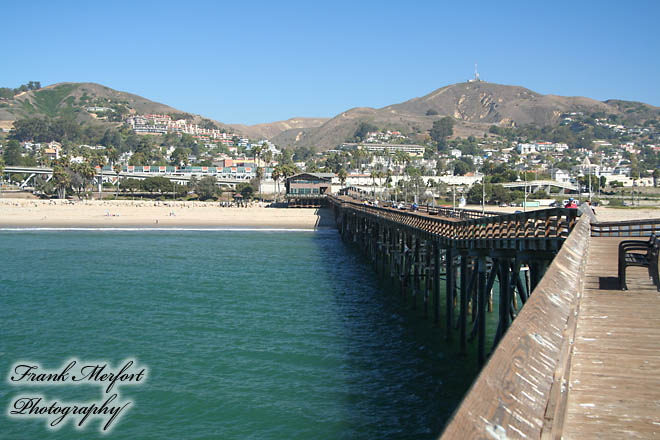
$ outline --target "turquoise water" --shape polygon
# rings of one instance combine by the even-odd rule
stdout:
[[[1,380],[0,438],[17,439],[51,438],[184,439],[380,439],[435,438],[469,386],[476,372],[475,362],[461,363],[454,348],[444,347],[442,333],[404,303],[396,293],[390,292],[360,255],[342,242],[335,230],[313,232],[221,231],[44,231],[0,232],[2,267],[0,274],[0,373],[6,378],[13,362],[30,360],[53,370],[70,358],[107,361],[113,366],[132,356],[150,369],[145,383],[120,388],[121,397],[135,402],[108,435],[100,435],[98,420],[79,432],[70,422],[58,430],[48,430],[45,419],[19,420],[5,416],[11,401],[18,395],[41,394],[48,398],[69,401],[101,400],[102,390],[94,386],[20,387]]]

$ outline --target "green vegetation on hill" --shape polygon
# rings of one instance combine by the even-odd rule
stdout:
[[[0,99],[10,99],[19,94],[26,91],[37,90],[41,88],[40,82],[36,81],[31,81],[26,84],[24,84],[17,88],[13,89],[4,87],[0,87]]]
[[[63,102],[78,85],[74,84],[63,84],[53,88],[40,90],[34,93],[33,97],[33,101],[38,111],[48,116],[53,117],[57,116]],[[70,105],[67,107],[71,107],[72,100],[65,101]]]

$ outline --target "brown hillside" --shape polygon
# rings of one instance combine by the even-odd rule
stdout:
[[[425,96],[378,109],[360,108],[350,110],[339,115],[317,128],[302,130],[288,130],[275,137],[275,141],[281,145],[304,146],[317,146],[323,149],[334,147],[352,136],[361,121],[369,122],[381,128],[395,128],[412,135],[423,133],[430,128],[435,120],[445,116],[450,116],[457,120],[455,131],[456,135],[475,134],[482,134],[493,124],[517,126],[531,124],[543,126],[556,124],[561,113],[573,111],[619,113],[618,109],[605,103],[588,98],[542,95],[522,87],[502,85],[484,82],[472,82],[455,84],[438,89]],[[437,115],[427,116],[428,110],[435,111]]]
[[[272,139],[277,135],[288,130],[298,130],[319,127],[330,119],[328,118],[301,118],[293,118],[283,121],[278,121],[270,123],[265,123],[253,125],[233,124],[231,125],[235,130],[244,134],[253,139],[261,138]]]

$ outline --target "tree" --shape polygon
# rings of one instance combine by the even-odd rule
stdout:
[[[247,200],[252,198],[254,193],[254,189],[252,185],[249,183],[245,182],[237,185],[236,190],[243,196],[244,200]]]
[[[170,180],[166,178],[161,176],[151,177],[142,180],[141,185],[142,188],[150,193],[167,191],[171,189],[171,185]]]
[[[276,202],[279,198],[280,189],[279,185],[279,181],[282,176],[281,167],[282,166],[278,165],[272,170],[271,176],[275,182],[277,189]]]
[[[116,196],[117,198],[119,193],[120,179],[120,174],[122,170],[122,166],[117,163],[115,163],[113,167],[114,172],[117,174],[117,183]]]
[[[446,146],[446,139],[452,135],[453,135],[453,128],[454,122],[453,118],[447,116],[440,119],[441,120],[434,121],[433,126],[429,132],[430,135],[433,141],[437,143],[439,149],[444,149]]]
[[[366,136],[370,132],[376,131],[379,129],[375,125],[365,122],[361,122],[357,128],[354,134],[354,140],[357,142],[362,142]]]
[[[14,140],[10,140],[4,150],[3,154],[3,158],[4,162],[8,165],[22,165],[23,159],[22,153],[22,149],[18,141]]]
[[[138,166],[149,165],[149,162],[145,154],[141,152],[136,152],[131,156],[129,161],[129,165],[134,166]]]
[[[470,171],[468,164],[463,161],[458,160],[453,163],[454,169],[454,175],[462,176],[466,174]]]
[[[187,148],[181,147],[177,147],[170,156],[170,161],[172,165],[179,166],[184,166],[189,164],[188,156],[191,152],[191,150]]]
[[[341,168],[338,173],[338,177],[340,180],[342,186],[346,186],[347,172],[345,168]]]
[[[262,193],[261,184],[264,174],[263,168],[259,167],[257,167],[256,172],[256,177],[258,185],[258,191],[260,194]]]
[[[62,199],[66,198],[66,190],[71,184],[71,177],[67,170],[64,166],[60,165],[56,165],[53,170],[53,178],[58,194],[58,198]]]
[[[195,189],[195,191],[201,200],[205,200],[210,199],[216,196],[218,192],[218,188],[216,178],[215,176],[206,176],[201,178]]]
[[[272,162],[273,156],[273,154],[271,150],[269,149],[267,149],[263,152],[262,157],[267,167],[269,167],[271,162]]]
[[[122,185],[122,188],[124,191],[127,190],[132,194],[141,188],[141,183],[138,179],[134,179],[130,178],[131,179],[125,179]]]

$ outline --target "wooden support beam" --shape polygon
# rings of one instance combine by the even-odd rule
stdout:
[[[487,294],[486,285],[486,257],[481,255],[478,259],[478,280],[477,311],[479,319],[478,341],[477,345],[478,355],[478,362],[479,366],[484,366],[486,359],[485,347],[486,335],[486,299]]]
[[[460,302],[460,353],[464,356],[467,352],[467,317],[468,287],[468,255],[464,252],[460,257],[460,293],[461,297]]]
[[[424,274],[424,314],[425,318],[428,318],[428,308],[429,298],[432,287],[432,282],[433,278],[432,273],[432,257],[433,251],[432,242],[426,239],[424,242],[425,255]]]
[[[439,325],[439,321],[440,309],[439,303],[440,289],[440,263],[441,259],[440,255],[441,249],[437,241],[433,241],[433,256],[434,260],[433,279],[433,295],[434,319],[434,323],[437,327]]]
[[[416,235],[413,242],[414,246],[413,274],[412,291],[412,296],[413,310],[415,310],[417,305],[417,294],[420,288],[420,268],[421,264],[420,251],[420,238]]]
[[[451,248],[447,248],[445,256],[446,273],[445,294],[446,299],[445,303],[446,311],[445,309],[446,319],[446,332],[445,337],[447,341],[451,340],[451,336],[453,323],[453,295],[455,282],[454,273],[454,250]]]

